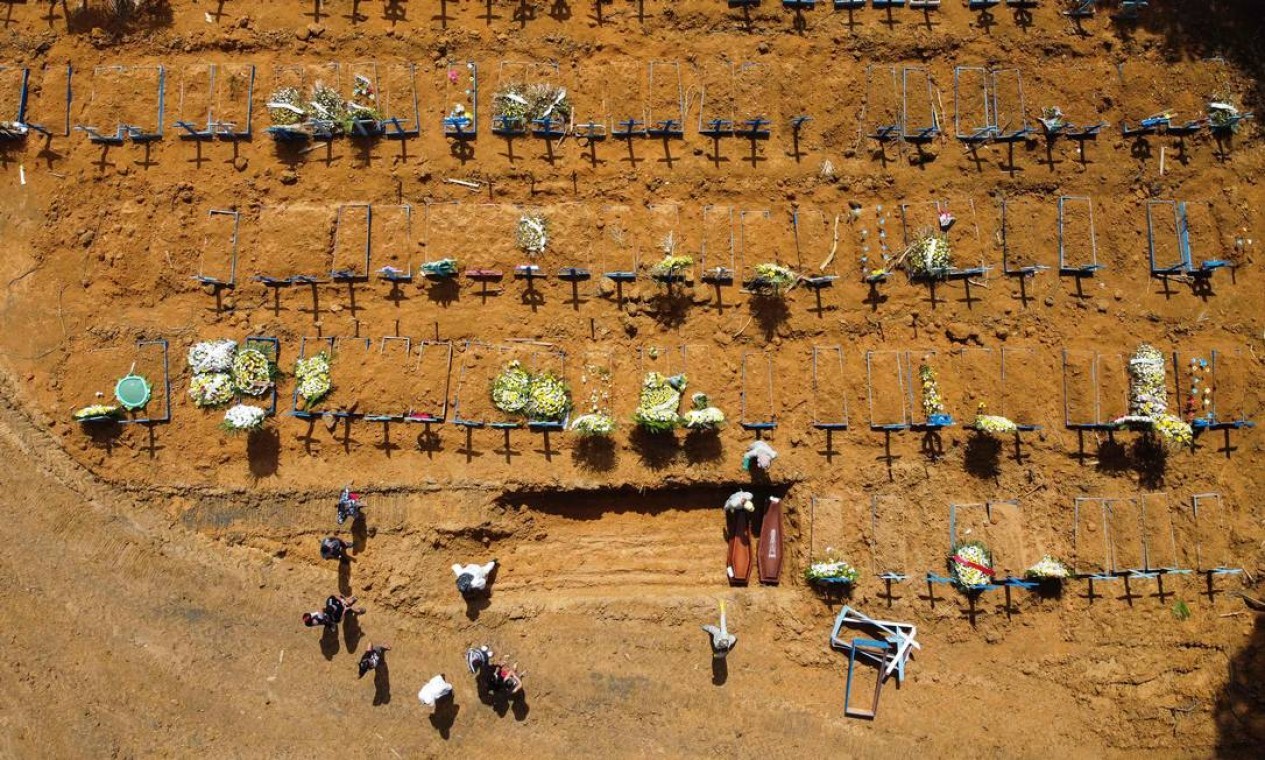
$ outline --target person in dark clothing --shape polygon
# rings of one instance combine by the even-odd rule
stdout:
[[[361,510],[363,506],[360,494],[351,492],[349,487],[343,490],[339,498],[336,515],[338,524],[343,525],[345,521],[349,519],[355,522],[361,515]]]
[[[391,648],[385,644],[374,645],[370,643],[358,664],[359,676],[361,678],[368,672],[372,670],[377,670],[381,665],[386,652]]]
[[[337,625],[341,622],[345,613],[360,615],[365,613],[364,608],[355,608],[356,596],[349,597],[338,595],[330,595],[326,601],[324,614],[328,621],[327,625]]]
[[[350,562],[351,558],[346,551],[352,547],[351,543],[336,537],[325,537],[320,544],[320,554],[323,559],[330,560],[337,560],[341,562]]]

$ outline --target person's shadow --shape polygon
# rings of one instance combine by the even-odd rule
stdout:
[[[465,597],[466,609],[466,615],[469,620],[473,621],[477,620],[481,612],[490,607],[490,594],[485,592],[470,596]]]
[[[389,668],[387,660],[384,656],[378,667],[375,670],[374,677],[375,693],[373,701],[374,706],[388,705],[391,700],[391,694]]]
[[[338,579],[339,593],[345,595],[351,595],[351,560],[348,558],[338,562],[338,568],[337,573]]]
[[[525,720],[530,710],[526,700],[525,691],[521,691],[512,695],[492,693],[491,698],[492,706],[498,717],[503,717],[512,710],[515,720],[520,721]]]
[[[712,683],[716,686],[722,686],[727,682],[728,674],[727,659],[724,658],[712,657]]]
[[[360,641],[363,635],[363,631],[359,625],[358,616],[349,610],[344,616],[343,623],[343,629],[345,644],[348,652],[356,652]]]
[[[437,700],[434,711],[429,719],[432,725],[444,740],[449,740],[450,732],[460,708],[456,703],[454,697],[451,693]]]
[[[324,626],[320,641],[321,650],[326,659],[332,661],[339,651],[339,640],[337,626]]]

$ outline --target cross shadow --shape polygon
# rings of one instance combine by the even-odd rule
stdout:
[[[728,676],[727,658],[722,658],[712,657],[712,683],[716,686],[722,686],[727,682]]]

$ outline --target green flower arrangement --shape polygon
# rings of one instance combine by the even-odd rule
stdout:
[[[296,362],[294,374],[298,383],[297,394],[303,399],[306,408],[310,408],[322,401],[332,390],[330,355],[323,351],[310,357],[299,358]]]
[[[530,381],[526,411],[528,417],[534,421],[547,421],[556,422],[564,419],[571,406],[570,392],[565,382],[549,371],[532,375]]]
[[[262,396],[274,388],[277,371],[276,366],[265,353],[257,349],[247,348],[237,352],[232,365],[232,379],[235,392],[250,396]]]
[[[231,374],[224,372],[205,372],[195,374],[191,380],[189,392],[191,398],[196,406],[206,408],[224,405],[232,401],[235,394]]]
[[[266,104],[272,124],[276,126],[297,126],[307,119],[307,114],[301,93],[296,87],[284,87],[275,91]]]
[[[1018,431],[1018,427],[1016,423],[1006,417],[986,414],[986,405],[980,402],[974,424],[975,430],[984,433],[996,436],[1012,434]]]
[[[756,287],[763,292],[769,293],[773,295],[780,295],[796,283],[799,278],[797,274],[789,268],[776,263],[766,262],[755,266]]]
[[[955,545],[948,561],[950,575],[955,586],[964,591],[972,591],[991,583],[993,577],[992,568],[993,563],[990,551],[982,542],[974,541]]]
[[[652,278],[660,280],[674,279],[683,276],[686,271],[695,264],[692,256],[669,253],[650,270]]]
[[[121,416],[122,411],[120,407],[116,405],[96,404],[81,408],[73,413],[72,418],[76,421],[84,421],[101,418],[112,418],[116,419]]]
[[[938,277],[952,267],[952,248],[946,235],[927,230],[908,247],[902,257],[907,273],[917,277]]]
[[[681,395],[687,384],[686,376],[682,374],[670,377],[666,377],[652,370],[645,377],[640,393],[638,406],[634,412],[633,419],[634,423],[651,433],[660,433],[671,432],[681,425],[681,419],[677,412]]]
[[[519,361],[515,360],[506,365],[493,381],[491,389],[491,396],[493,404],[497,409],[507,414],[516,416],[524,414],[527,410],[530,400],[531,375],[524,369]]]

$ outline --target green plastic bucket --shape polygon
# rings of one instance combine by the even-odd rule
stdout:
[[[138,375],[130,374],[118,380],[115,387],[115,397],[123,407],[129,411],[140,409],[147,405],[151,397],[151,387],[146,379]]]

